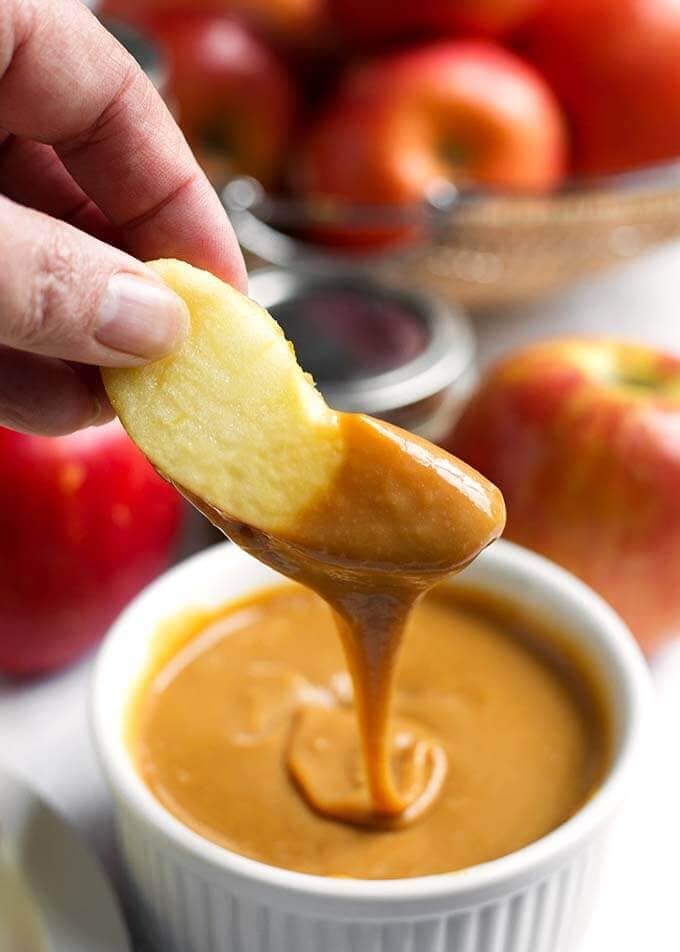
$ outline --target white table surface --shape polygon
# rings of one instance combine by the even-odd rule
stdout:
[[[649,763],[622,816],[610,849],[608,868],[592,925],[580,952],[676,952],[680,947],[680,903],[678,899],[680,850],[680,639],[656,658],[653,667],[658,699],[658,713],[648,757]],[[48,679],[26,684],[0,683],[0,763],[28,781],[68,818],[90,842],[119,886],[122,882],[113,843],[110,804],[95,758],[88,730],[88,687],[93,663],[91,656],[75,667]],[[587,281],[551,301],[477,318],[481,362],[486,363],[511,347],[542,337],[591,332],[638,338],[680,352],[680,248],[679,244],[662,248],[620,270]]]

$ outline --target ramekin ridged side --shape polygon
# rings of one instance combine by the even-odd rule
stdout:
[[[146,826],[122,807],[118,817],[120,841],[137,902],[136,912],[152,946],[164,952],[572,952],[586,925],[594,899],[602,851],[599,837],[561,866],[509,894],[466,908],[458,908],[453,896],[450,910],[427,914],[426,903],[420,916],[366,909],[365,916],[358,914],[341,917],[304,904],[262,902],[187,864],[185,855],[151,834]]]

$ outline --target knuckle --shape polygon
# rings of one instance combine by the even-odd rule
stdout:
[[[72,297],[76,262],[74,253],[67,243],[49,231],[35,248],[33,266],[33,277],[29,291],[27,308],[23,316],[21,331],[22,342],[29,348],[33,345],[42,347],[63,338],[68,325],[68,302]]]
[[[75,359],[86,359],[94,353],[94,331],[103,290],[112,268],[111,259],[88,238],[71,227],[14,204],[0,196],[0,344],[35,353]]]
[[[147,98],[149,83],[145,75],[134,60],[130,56],[124,64],[119,82],[113,94],[96,118],[80,133],[57,144],[58,154],[63,158],[72,158],[84,150],[105,142],[119,134],[118,123],[120,116],[124,115],[130,98],[141,102]]]

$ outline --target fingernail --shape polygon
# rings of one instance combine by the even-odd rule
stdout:
[[[95,331],[95,338],[101,344],[124,355],[136,358],[153,359],[169,354],[185,337],[189,327],[189,312],[181,298],[161,283],[152,282],[128,273],[116,273],[109,280],[101,304],[98,322]]]

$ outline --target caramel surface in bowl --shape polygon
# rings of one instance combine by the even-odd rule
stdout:
[[[137,768],[152,792],[171,813],[201,835],[239,853],[276,866],[322,875],[388,879],[454,871],[505,855],[545,835],[577,811],[602,781],[609,764],[611,743],[607,711],[597,681],[584,660],[569,650],[559,634],[510,605],[461,587],[440,586],[416,605],[404,638],[396,680],[390,736],[391,766],[395,786],[419,805],[416,816],[372,828],[360,825],[372,805],[359,742],[351,685],[330,610],[318,596],[295,584],[260,592],[208,615],[176,619],[159,636],[157,657],[140,689],[130,716],[129,741]]]

